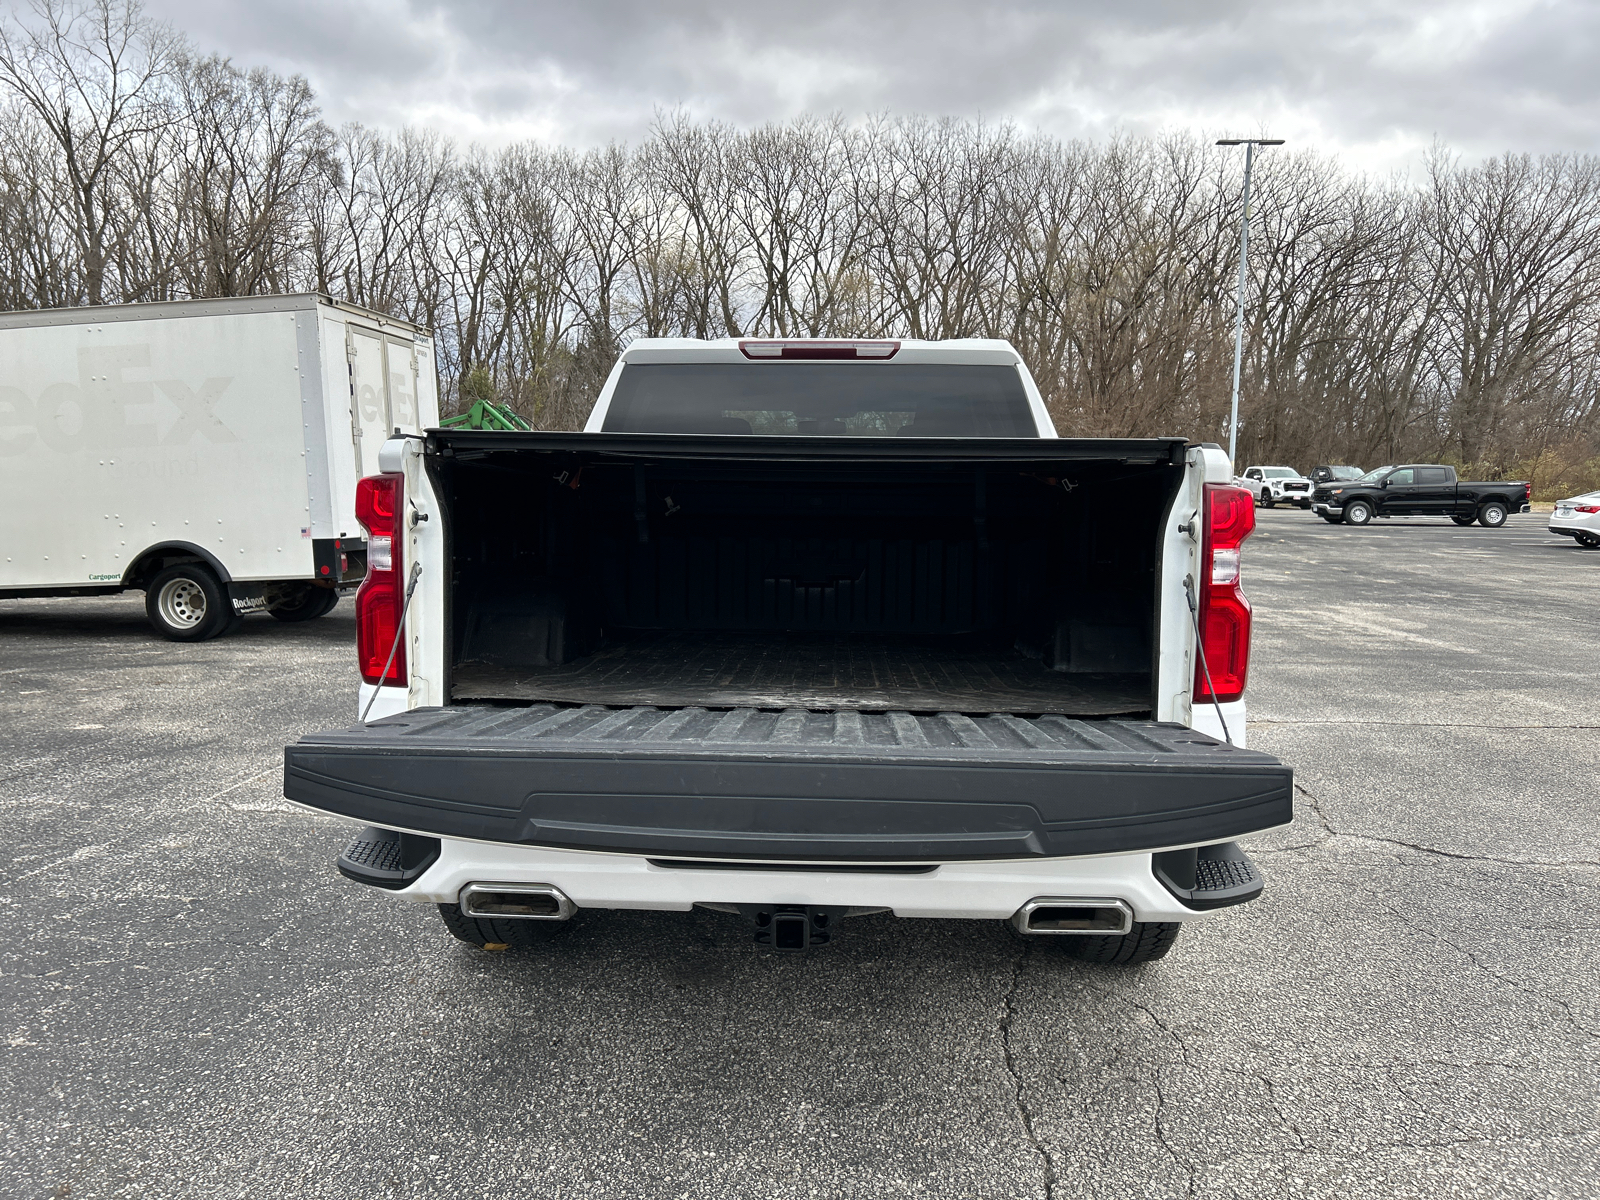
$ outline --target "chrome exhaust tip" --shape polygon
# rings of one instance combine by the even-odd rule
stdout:
[[[558,887],[546,884],[486,883],[473,882],[464,887],[459,894],[459,906],[464,916],[492,919],[517,919],[563,921],[570,919],[578,908]]]
[[[1022,935],[1123,935],[1131,932],[1134,921],[1133,908],[1125,900],[1114,898],[1082,898],[1038,897],[1025,903],[1011,919],[1012,924]]]

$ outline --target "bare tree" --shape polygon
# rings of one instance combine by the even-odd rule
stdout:
[[[339,135],[339,152],[344,165],[333,200],[339,228],[322,251],[336,256],[317,274],[334,281],[347,299],[367,307],[430,324],[441,308],[442,277],[432,263],[456,170],[454,147],[435,134],[406,130],[392,138],[352,123]]]
[[[735,305],[748,265],[734,215],[733,190],[736,135],[718,123],[698,127],[682,111],[659,116],[645,154],[645,165],[654,185],[670,196],[681,214],[681,237],[687,252],[699,266],[685,297],[690,330],[695,337],[741,336],[744,328]]]
[[[787,126],[767,126],[744,136],[736,157],[733,184],[734,212],[755,267],[751,277],[759,281],[750,329],[780,336],[811,336],[855,332],[841,322],[841,299],[855,284],[868,253],[868,213],[862,201],[864,141],[836,117],[829,121],[800,120]]]
[[[173,148],[172,193],[167,203],[185,229],[185,258],[180,268],[189,294],[229,296],[290,288],[300,271],[303,213],[314,203],[312,193],[341,179],[335,165],[333,136],[322,122],[310,86],[299,76],[284,78],[259,67],[247,72],[216,56],[185,62],[176,79],[185,135]]]
[[[1507,155],[1464,171],[1437,153],[1430,164],[1432,211],[1429,230],[1431,266],[1441,283],[1443,320],[1437,349],[1441,381],[1453,391],[1452,419],[1454,440],[1464,462],[1479,462],[1509,424],[1528,421],[1577,354],[1589,350],[1585,318],[1592,319],[1600,293],[1600,163],[1593,159]]]
[[[58,148],[70,191],[87,304],[105,302],[107,268],[128,225],[116,192],[117,166],[131,159],[140,144],[161,132],[173,117],[165,86],[179,63],[184,41],[167,27],[146,17],[135,0],[35,0],[28,22],[0,15],[0,81],[31,110]]]
[[[61,307],[85,302],[84,282],[74,234],[73,201],[51,137],[28,108],[14,103],[0,115],[0,265],[0,303],[9,308]]]

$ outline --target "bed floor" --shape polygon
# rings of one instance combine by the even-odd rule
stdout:
[[[543,667],[512,667],[469,661],[455,666],[452,700],[520,700],[580,704],[974,712],[1051,713],[1073,716],[1127,716],[1150,712],[1150,676],[1143,674],[1072,674],[1057,672],[1015,650],[949,639],[789,634],[710,634],[703,632],[668,632],[615,642],[571,664]]]

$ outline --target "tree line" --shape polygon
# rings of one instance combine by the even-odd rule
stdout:
[[[436,332],[445,409],[493,396],[545,429],[579,427],[620,350],[636,337],[831,336],[1009,339],[1029,364],[1063,435],[1174,435],[1225,442],[1239,245],[1241,155],[1187,133],[1068,142],[999,125],[920,117],[804,118],[747,130],[664,111],[642,144],[578,150],[540,146],[462,147],[426,130],[328,126],[306,81],[202,54],[131,0],[41,0],[0,20],[0,308],[20,309],[313,290],[426,325]],[[1417,178],[1369,178],[1314,150],[1269,150],[1256,160],[1245,316],[1240,460],[1283,463],[1449,461],[1480,472],[1532,471],[1542,492],[1600,486],[1600,161],[1591,156],[1513,154],[1471,164],[1437,147]]]

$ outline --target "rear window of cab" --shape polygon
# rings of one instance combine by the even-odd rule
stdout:
[[[626,365],[620,375],[602,427],[605,432],[704,434],[905,437],[1036,437],[1038,433],[1019,372],[1008,366],[783,361],[748,363],[651,363]]]

